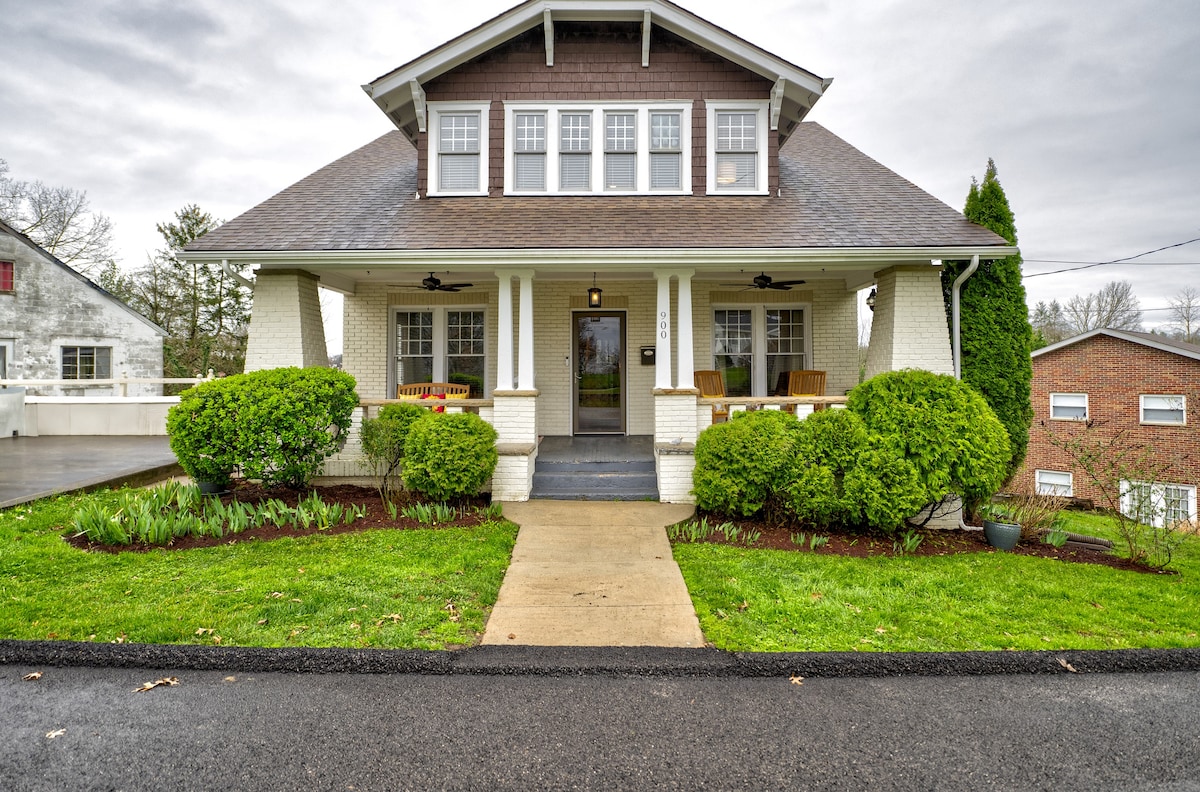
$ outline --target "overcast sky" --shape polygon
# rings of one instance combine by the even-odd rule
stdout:
[[[1015,216],[1027,275],[1073,266],[1046,261],[1107,262],[1200,236],[1200,3],[1183,0],[1016,0],[1002,3],[931,0],[756,0],[679,0],[684,7],[775,54],[835,82],[808,117],[960,211],[972,176],[982,177],[988,157],[994,158]],[[268,0],[0,0],[0,38],[6,49],[0,75],[0,157],[8,161],[12,177],[87,190],[93,208],[112,218],[122,266],[135,267],[162,243],[154,227],[189,202],[228,220],[317,169],[393,128],[359,86],[509,8],[516,0],[459,0],[455,2]],[[1200,263],[1199,242],[1120,265],[1027,279],[1029,304],[1095,290],[1111,279],[1130,279],[1144,309],[1162,308],[1183,285],[1200,286]],[[1146,310],[1148,327],[1166,319],[1165,311]],[[330,337],[331,352],[341,350],[339,326]]]

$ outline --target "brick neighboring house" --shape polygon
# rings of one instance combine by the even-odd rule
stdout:
[[[1197,520],[1197,490],[1200,480],[1200,347],[1147,333],[1102,329],[1070,338],[1033,352],[1032,398],[1034,414],[1027,456],[1014,481],[1020,486],[1049,494],[1069,495],[1103,504],[1100,494],[1066,452],[1050,443],[1050,433],[1067,440],[1088,431],[1105,438],[1124,432],[1123,441],[1153,450],[1155,463],[1165,467],[1152,488],[1138,487],[1136,481],[1124,487],[1123,510],[1132,513],[1131,497],[1151,497],[1159,520]]]
[[[119,386],[95,384],[91,381],[120,378],[162,378],[163,366],[163,340],[165,331],[0,220],[0,380],[72,380],[71,384],[60,386],[29,386],[29,395],[54,396],[93,396],[118,395]],[[161,396],[161,384],[129,384],[128,396]]]
[[[527,499],[542,437],[604,435],[652,437],[660,500],[691,502],[692,444],[711,417],[692,384],[695,369],[721,370],[727,395],[768,396],[788,369],[824,369],[828,394],[842,394],[857,383],[858,291],[877,289],[867,374],[909,367],[953,372],[939,275],[940,259],[1005,258],[1016,249],[805,117],[832,83],[663,0],[530,0],[363,86],[395,128],[190,244],[187,259],[254,265],[256,280],[246,368],[326,364],[317,284],[344,293],[344,365],[366,400],[391,397],[400,383],[461,380],[490,404],[480,410],[500,433],[501,460],[492,483],[494,499]],[[327,474],[356,470],[330,463]],[[601,305],[588,302],[594,286]]]

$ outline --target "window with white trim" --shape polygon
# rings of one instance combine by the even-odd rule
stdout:
[[[14,262],[0,261],[0,292],[12,292],[14,289]]]
[[[710,194],[718,193],[767,194],[767,167],[768,129],[766,103],[752,102],[708,101],[707,106],[708,149],[707,156],[708,168],[707,189]]]
[[[1035,490],[1037,494],[1042,495],[1065,497],[1073,497],[1073,473],[1069,471],[1041,470],[1035,470]]]
[[[433,382],[446,382],[470,385],[470,398],[483,398],[485,389],[486,359],[486,314],[481,307],[441,306],[428,308],[414,308],[400,307],[393,309],[393,356],[392,377],[393,385]]]
[[[1140,395],[1140,423],[1148,424],[1185,425],[1186,421],[1186,398],[1182,395]]]
[[[774,394],[781,377],[789,371],[807,369],[811,358],[810,337],[807,326],[808,308],[803,306],[758,306],[716,307],[713,313],[713,368],[722,372],[726,395],[732,396],[762,396]]]
[[[429,143],[428,192],[432,195],[487,195],[488,103],[429,103]]]
[[[1050,418],[1058,420],[1077,420],[1084,421],[1088,419],[1088,395],[1084,393],[1050,393]]]
[[[1197,522],[1197,489],[1195,485],[1150,483],[1134,481],[1121,481],[1121,512],[1143,523],[1156,527],[1173,526]]]
[[[62,346],[61,351],[61,364],[62,380],[72,380],[110,379],[112,375],[112,347]]]
[[[666,194],[691,194],[691,104],[640,100],[617,105],[582,102],[539,103],[509,102],[505,104],[505,194],[567,194],[576,195],[661,193]]]

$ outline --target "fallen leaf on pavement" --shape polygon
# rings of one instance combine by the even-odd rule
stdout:
[[[800,676],[796,675],[792,675],[790,678],[790,682],[795,685],[803,685],[804,678]]]
[[[57,729],[47,733],[45,736],[48,739],[54,739],[65,734],[65,729]]]
[[[1066,670],[1071,673],[1079,673],[1069,662],[1062,658],[1058,658],[1058,663]]]
[[[161,686],[174,686],[178,685],[178,677],[165,677],[151,682],[146,682],[140,687],[134,690],[133,692],[141,692]]]
[[[39,671],[27,674],[22,677],[22,681],[36,681],[42,679],[43,673]]]

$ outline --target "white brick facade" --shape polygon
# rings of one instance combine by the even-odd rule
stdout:
[[[882,372],[911,368],[923,369],[940,374],[953,374],[953,365],[940,278],[941,267],[918,265],[894,267],[877,274],[877,295],[866,372],[867,379]]]
[[[256,278],[251,319],[248,334],[245,372],[291,366],[304,367],[329,365],[319,301],[318,278],[300,270],[260,270]]]

